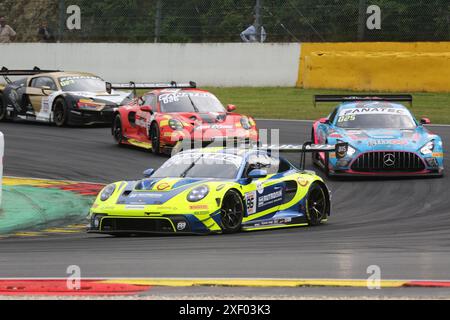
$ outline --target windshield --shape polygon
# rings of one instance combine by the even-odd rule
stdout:
[[[152,178],[204,178],[231,179],[236,178],[243,159],[241,156],[222,154],[211,153],[213,154],[199,153],[190,153],[186,154],[180,154],[175,156],[170,159],[152,175]]]
[[[226,112],[224,107],[218,99],[213,95],[209,93],[201,92],[186,92],[180,91],[178,92],[164,93],[159,95],[159,99],[161,106],[161,111],[165,113],[180,112],[197,112],[201,113],[210,112],[222,113]]]
[[[376,128],[385,129],[412,129],[416,128],[416,124],[412,117],[406,110],[400,109],[364,108],[357,108],[353,109],[344,109],[337,118],[336,122],[336,126],[341,128],[364,129]]]
[[[72,76],[66,77],[59,78],[59,80],[62,90],[66,92],[85,92],[83,91],[92,92],[106,92],[106,83],[102,79],[97,77],[83,76]]]

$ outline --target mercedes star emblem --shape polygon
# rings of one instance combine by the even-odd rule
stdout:
[[[395,155],[391,153],[389,153],[385,155],[383,161],[384,159],[384,164],[389,167],[393,166],[395,163]]]

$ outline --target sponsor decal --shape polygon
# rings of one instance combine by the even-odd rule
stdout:
[[[216,191],[220,191],[224,188],[225,188],[226,185],[224,184],[219,185],[216,189]]]
[[[305,187],[309,184],[309,181],[308,180],[301,177],[299,178],[297,179],[299,180],[297,180],[300,186]]]
[[[345,109],[340,112],[340,116],[354,115],[363,114],[382,114],[399,115],[403,115],[405,114],[405,110],[396,108],[382,107],[365,107],[363,108],[359,108]],[[347,121],[351,121],[349,120],[344,120]]]
[[[240,166],[243,160],[242,156],[231,155],[233,154],[209,153],[202,153],[195,151],[191,152],[187,152],[182,154],[178,154],[174,156],[164,163],[161,168],[165,168],[171,166],[175,166],[188,163],[189,164],[193,162],[200,163],[205,162],[203,163],[223,164],[227,163],[231,163],[237,167],[241,167]]]
[[[282,201],[283,195],[283,190],[280,189],[280,190],[273,192],[267,194],[262,196],[258,197],[258,208],[266,207],[267,206],[274,205],[277,203]]]
[[[49,113],[50,111],[49,102],[49,98],[47,97],[43,97],[45,98],[42,98],[41,104],[41,108],[40,112],[43,113]]]
[[[336,157],[340,159],[344,158],[347,154],[348,150],[348,146],[349,145],[340,143],[336,145]]]
[[[187,223],[185,222],[178,222],[177,225],[177,229],[178,231],[182,231],[186,229],[187,225]]]
[[[145,206],[143,205],[126,205],[125,208],[129,210],[141,210],[145,209]]]
[[[359,135],[363,134],[363,131],[359,130],[346,130],[346,133],[350,135]]]
[[[207,205],[193,205],[189,206],[189,209],[192,210],[208,210],[209,208],[209,206]]]
[[[397,140],[379,139],[375,139],[377,140],[372,140],[368,142],[368,146],[387,145],[407,145],[408,143],[408,141],[404,140]]]
[[[262,182],[258,182],[256,186],[257,188],[257,190],[259,194],[263,194],[264,192],[264,183]]]
[[[257,223],[254,224],[253,227],[257,227],[275,225],[281,225],[286,224],[292,222],[292,218],[280,218],[278,219],[271,220],[267,221],[264,221]]]
[[[138,192],[140,193],[133,193],[128,196],[128,198],[143,198],[141,197],[150,198],[160,198],[164,195],[157,193],[144,193]]]
[[[159,101],[163,103],[164,104],[168,104],[178,102],[180,101],[180,98],[187,97],[212,97],[212,95],[208,93],[198,92],[180,91],[182,90],[176,89],[178,90],[173,90],[161,91],[165,93],[163,93],[159,95]]]
[[[442,153],[433,153],[432,156],[435,157],[442,157],[445,155]]]
[[[227,129],[231,129],[235,128],[231,125],[200,125],[196,127],[195,126],[194,130],[199,130],[212,129],[219,130]]]
[[[177,207],[163,206],[159,206],[155,209],[157,210],[164,211],[177,211],[178,209]]]

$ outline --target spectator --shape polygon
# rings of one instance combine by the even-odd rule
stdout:
[[[48,23],[45,21],[43,21],[40,26],[38,30],[38,37],[40,42],[54,42],[55,39],[54,38],[52,30],[48,27]]]
[[[6,24],[6,20],[4,16],[0,16],[0,43],[9,43],[14,40],[16,36],[16,32],[8,25]]]
[[[254,16],[254,23],[245,30],[240,34],[241,38],[243,41],[248,43],[261,42],[261,43],[266,41],[267,35],[265,30],[263,26],[261,26],[261,37],[260,41],[258,39],[257,30],[255,24],[256,26],[256,16]]]

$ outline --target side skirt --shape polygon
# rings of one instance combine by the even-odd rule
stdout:
[[[242,225],[242,231],[254,231],[271,229],[282,228],[294,227],[307,226],[309,225],[305,216],[298,216],[298,215],[294,217],[290,216],[284,216],[279,214],[268,219],[251,221],[247,222]]]

